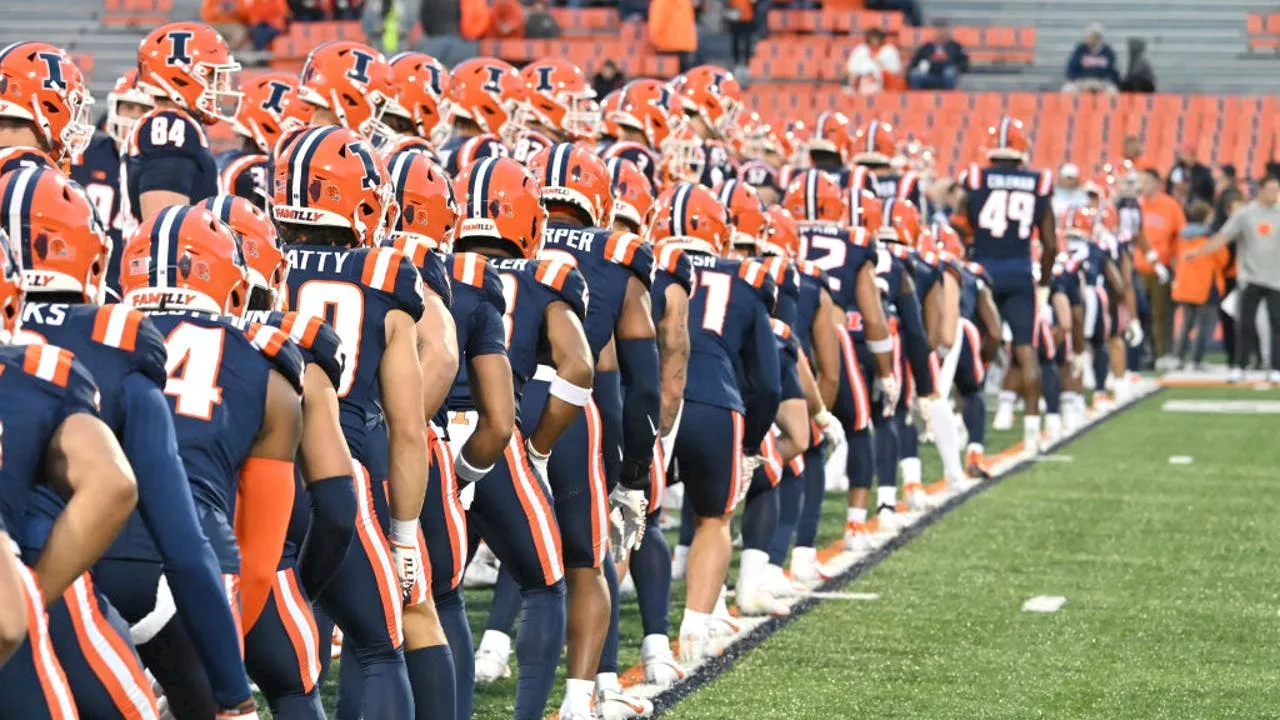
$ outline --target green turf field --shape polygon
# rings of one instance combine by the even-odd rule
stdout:
[[[1274,579],[1280,575],[1280,502],[1273,493],[1280,465],[1280,415],[1179,414],[1161,411],[1165,402],[1178,399],[1265,400],[1276,396],[1249,390],[1168,390],[1117,417],[1060,451],[1071,462],[1042,462],[972,499],[845,589],[881,594],[879,601],[827,601],[748,654],[740,664],[663,715],[676,720],[819,718],[1253,718],[1280,718],[1280,603]],[[1067,604],[1055,614],[1021,613],[1021,603],[1036,595],[1066,595]],[[1191,465],[1169,465],[1173,455],[1192,456]]]

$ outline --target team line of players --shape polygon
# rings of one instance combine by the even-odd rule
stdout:
[[[84,78],[62,49],[28,41],[0,50],[0,225],[6,235],[0,291],[0,523],[16,552],[1,554],[8,659],[0,670],[0,717],[257,718],[251,678],[277,718],[325,718],[319,695],[334,624],[343,634],[337,718],[470,718],[474,681],[504,673],[513,642],[519,670],[514,717],[542,717],[563,652],[568,672],[560,718],[647,717],[653,707],[618,684],[618,577],[629,572],[639,592],[646,680],[670,686],[738,629],[723,606],[734,512],[741,505],[742,553],[736,603],[743,614],[785,614],[793,583],[822,579],[813,549],[826,463],[841,463],[849,478],[846,547],[870,546],[869,518],[898,527],[899,482],[909,509],[928,505],[920,475],[918,415],[937,445],[950,484],[964,489],[983,473],[984,373],[1007,334],[1012,350],[1006,385],[1023,393],[1027,448],[1038,448],[1043,384],[1051,441],[1080,399],[1079,349],[1091,343],[1105,382],[1108,347],[1135,342],[1135,324],[1120,330],[1116,305],[1133,303],[1127,245],[1141,234],[1118,232],[1108,194],[1054,222],[1050,173],[1029,169],[1022,123],[1007,117],[988,132],[985,167],[970,167],[952,225],[920,217],[921,174],[894,172],[894,129],[876,121],[854,130],[839,112],[776,133],[746,112],[731,73],[701,66],[668,83],[638,79],[598,103],[580,69],[562,60],[536,61],[519,72],[492,57],[466,61],[451,72],[420,52],[388,59],[359,42],[331,42],[312,51],[299,78],[265,73],[236,90],[237,65],[217,31],[198,23],[171,23],[150,33],[109,97],[104,132],[93,133]],[[679,558],[688,587],[676,658],[668,634],[672,557],[656,521],[666,486],[685,487]],[[486,635],[474,653],[460,582],[481,542],[501,563]],[[204,126],[228,121],[244,146],[215,160]],[[970,443],[962,454],[951,398],[954,388]]]

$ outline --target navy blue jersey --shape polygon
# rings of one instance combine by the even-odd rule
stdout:
[[[259,325],[254,332],[244,333],[232,318],[193,311],[153,312],[149,317],[166,340],[168,380],[164,389],[173,414],[179,449],[197,503],[215,508],[227,519],[234,517],[239,472],[261,428],[269,373],[276,370],[301,394],[302,355],[286,334],[274,328]]]
[[[483,157],[507,157],[509,153],[499,137],[491,134],[483,134],[474,137],[456,136],[450,138],[439,148],[438,153],[442,166],[449,175],[456,178],[462,168],[468,167]]]
[[[829,292],[829,279],[823,270],[810,261],[800,261],[795,264],[798,272],[798,287],[796,307],[796,321],[792,328],[800,348],[810,360],[812,360],[813,328],[823,292]]]
[[[735,179],[737,175],[736,168],[730,159],[727,149],[720,141],[706,141],[703,147],[705,164],[700,182],[703,186],[714,189],[718,187],[728,180]]]
[[[648,147],[637,142],[620,140],[598,147],[598,155],[606,161],[616,157],[632,161],[640,171],[644,173],[654,187],[658,184],[658,173],[659,157]]]
[[[454,290],[454,301],[450,308],[455,324],[459,353],[465,359],[494,354],[507,355],[504,321],[507,312],[503,281],[494,266],[482,255],[475,253],[459,253],[443,256],[444,263],[450,269]],[[461,362],[457,378],[445,404],[446,409],[462,411],[475,409],[468,382],[466,362]]]
[[[271,159],[264,154],[238,149],[224,151],[216,157],[219,174],[219,182],[223,193],[235,195],[246,199],[265,211],[269,210],[269,202],[271,197],[270,180],[271,176]]]
[[[763,358],[749,356],[761,354],[761,334],[765,335],[776,359],[776,346],[769,317],[776,302],[777,288],[766,269],[755,261],[721,257],[690,250],[688,254],[695,271],[695,286],[689,305],[690,353],[685,399],[746,413],[743,391],[749,382],[758,380],[746,377],[746,368]]]
[[[442,300],[447,308],[452,304],[452,291],[448,270],[444,264],[443,256],[428,249],[427,244],[404,238],[384,241],[383,246],[395,248],[404,254],[418,270],[423,281],[424,289],[430,291]]]
[[[919,174],[914,171],[898,174],[890,171],[875,174],[875,195],[882,200],[895,199],[911,201],[921,212],[921,217],[927,217],[927,213],[921,205],[921,201],[923,197]]]
[[[203,126],[182,110],[174,108],[156,108],[142,116],[131,133],[122,172],[121,184],[126,189],[129,212],[137,221],[141,222],[140,196],[149,191],[170,191],[186,196],[192,205],[219,194],[219,174],[215,159],[210,149]]]
[[[1083,301],[1081,293],[1081,278],[1079,273],[1072,270],[1069,263],[1055,263],[1050,283],[1050,294],[1063,294],[1067,299],[1069,304],[1073,307],[1081,306]],[[1057,317],[1055,311],[1054,316],[1055,322],[1062,319]]]
[[[781,174],[778,169],[761,160],[753,160],[740,166],[738,170],[738,178],[746,184],[758,189],[763,187],[771,189],[780,195],[785,192],[785,188],[782,184]]]
[[[973,232],[969,257],[981,263],[993,274],[1031,272],[1032,246],[1045,213],[1051,213],[1052,177],[1051,172],[1017,168],[979,167],[975,164],[970,166],[961,179],[967,189],[967,197],[961,211]]]
[[[379,418],[382,393],[379,372],[386,342],[386,316],[393,311],[404,311],[415,324],[425,310],[422,276],[404,254],[393,248],[354,248],[298,244],[285,247],[289,263],[289,307],[304,317],[322,318],[333,328],[341,342],[344,365],[337,391],[342,428],[353,458],[363,462],[368,420]]]
[[[892,244],[881,244],[878,250],[876,268],[876,282],[880,286],[885,302],[885,309],[887,313],[896,315],[896,305],[897,299],[903,297],[904,278],[907,274],[906,266],[894,250]]]
[[[893,248],[895,252],[905,264],[914,281],[917,297],[923,302],[930,292],[942,279],[943,268],[940,259],[934,251],[918,252],[901,246]]]
[[[654,251],[655,268],[653,284],[650,289],[652,316],[656,326],[665,314],[666,292],[667,287],[673,284],[678,285],[691,295],[693,291],[694,275],[692,263],[682,247],[672,242],[658,246]]]
[[[488,262],[498,272],[501,279],[506,310],[503,321],[508,356],[512,367],[516,399],[520,399],[524,384],[533,376],[540,359],[546,361],[549,357],[544,331],[546,307],[554,302],[566,302],[577,316],[585,321],[589,305],[588,289],[585,279],[577,269],[563,259],[532,260],[503,258],[489,258]]]
[[[556,144],[553,140],[544,134],[533,130],[524,130],[516,137],[511,146],[510,157],[523,165],[527,165],[528,161],[538,153]]]
[[[243,318],[237,320],[236,324],[247,332],[251,331],[254,324],[268,325],[282,330],[297,347],[305,365],[318,365],[326,375],[335,389],[340,386],[345,360],[341,340],[331,326],[323,319],[316,317],[304,317],[295,312],[265,311],[247,311]]]
[[[800,258],[811,262],[819,269],[826,272],[830,289],[837,304],[848,313],[859,311],[856,300],[857,278],[864,265],[876,263],[876,243],[862,228],[849,231],[830,225],[813,225],[800,228]]]
[[[654,264],[652,249],[633,233],[548,223],[543,234],[542,259],[562,259],[577,268],[586,282],[590,298],[584,322],[584,329],[594,360],[611,340],[623,307],[629,278],[634,276],[644,283],[646,291],[651,285]]]
[[[67,418],[78,413],[98,414],[98,390],[88,370],[77,360],[72,352],[52,345],[35,344],[22,346],[0,346],[0,495],[0,515],[11,532],[18,532],[23,510],[32,489],[43,483],[45,456],[51,437]],[[23,538],[15,537],[16,541],[23,545]]]
[[[799,279],[795,264],[780,256],[767,256],[754,259],[764,266],[777,288],[777,299],[773,312],[773,317],[785,325],[788,331],[787,336],[798,321]]]
[[[70,170],[71,178],[84,188],[112,242],[112,252],[106,268],[106,285],[118,300],[120,296],[119,279],[120,256],[123,249],[123,230],[130,219],[124,211],[120,188],[121,159],[119,149],[115,142],[108,134],[97,131],[83,155],[73,158]]]
[[[881,197],[879,179],[877,175],[873,170],[866,166],[859,165],[852,168],[841,168],[827,171],[837,175],[841,189],[847,192],[852,188],[857,188],[868,192],[877,197]]]
[[[1103,282],[1105,268],[1110,256],[1105,246],[1088,238],[1070,236],[1067,242],[1067,253],[1066,266],[1069,271],[1081,273],[1083,282],[1088,286],[1097,287]]]
[[[977,305],[979,296],[982,291],[990,286],[990,280],[981,264],[956,260],[954,264],[959,280],[959,311],[961,316],[974,322],[978,322]]]

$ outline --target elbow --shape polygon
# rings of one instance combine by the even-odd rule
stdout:
[[[24,641],[26,633],[25,614],[21,603],[0,614],[0,665],[15,653]]]
[[[515,418],[514,405],[496,413],[486,413],[481,415],[477,433],[486,439],[486,446],[497,449],[492,457],[474,459],[477,463],[487,466],[497,461],[503,450],[509,443],[514,432]]]
[[[138,491],[135,478],[127,468],[117,468],[116,472],[107,474],[101,485],[104,507],[112,509],[121,518],[127,518],[136,507],[138,498]]]
[[[590,388],[594,386],[594,370],[588,354],[565,359],[565,360],[557,364],[557,374],[565,380],[579,387]]]

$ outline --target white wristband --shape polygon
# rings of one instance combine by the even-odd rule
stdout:
[[[590,399],[592,392],[591,388],[580,387],[566,380],[557,374],[551,381],[549,391],[550,395],[558,398],[569,404],[579,407],[584,407]]]
[[[893,349],[893,341],[891,337],[878,340],[867,340],[867,346],[870,351],[876,354],[890,353]]]
[[[392,518],[390,522],[390,539],[393,543],[406,546],[416,546],[419,524],[419,520],[404,521]]]
[[[469,483],[477,482],[482,479],[493,469],[493,464],[486,468],[479,468],[471,464],[465,457],[464,453],[460,451],[454,461],[454,471],[459,480]]]

